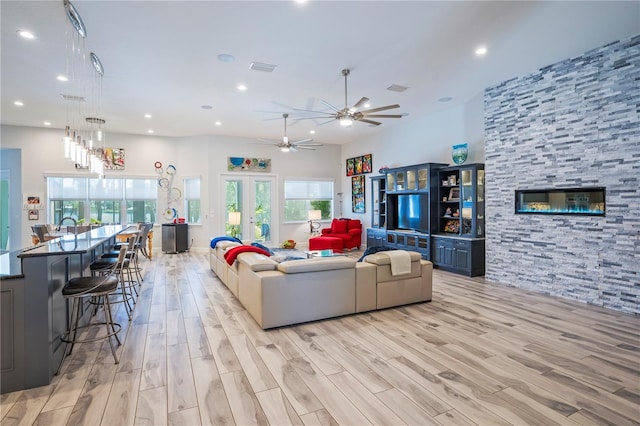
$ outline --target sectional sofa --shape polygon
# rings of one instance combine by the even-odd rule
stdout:
[[[244,306],[261,328],[266,329],[413,303],[430,301],[432,297],[432,262],[422,260],[418,252],[407,252],[411,260],[411,271],[401,275],[392,275],[390,260],[384,253],[369,254],[362,263],[345,256],[326,257],[278,262],[263,254],[252,252],[240,253],[232,264],[228,264],[224,256],[225,252],[241,244],[226,241],[217,243],[215,248],[210,248],[210,265],[212,270]]]

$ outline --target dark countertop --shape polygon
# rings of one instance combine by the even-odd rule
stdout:
[[[75,235],[73,234],[68,234],[61,237],[22,251],[18,256],[20,258],[55,255],[78,254],[85,253],[101,244],[106,240],[128,228],[121,225],[110,225],[100,227],[87,232]]]
[[[76,235],[72,234],[63,235],[59,238],[42,243],[35,246],[7,253],[0,255],[0,279],[13,279],[23,277],[22,264],[23,259],[33,257],[57,255],[78,254],[86,253],[101,244],[106,240],[132,227],[129,226],[114,225],[100,227],[87,232]]]

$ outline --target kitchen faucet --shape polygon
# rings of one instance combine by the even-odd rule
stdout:
[[[69,217],[63,217],[58,223],[57,228],[56,226],[56,230],[58,233],[61,229],[62,224],[65,220],[69,219],[72,221],[73,221],[75,227],[77,227],[77,222],[73,217],[67,216]]]

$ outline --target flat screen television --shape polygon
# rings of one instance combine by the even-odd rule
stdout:
[[[397,228],[402,229],[407,229],[427,233],[429,232],[429,222],[428,201],[427,194],[402,194],[397,196]]]

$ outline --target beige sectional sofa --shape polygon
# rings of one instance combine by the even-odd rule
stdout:
[[[226,263],[223,252],[239,244],[220,241],[215,249],[211,249],[210,256],[211,269],[238,299],[261,327],[266,329],[419,302],[430,301],[432,296],[432,263],[424,260],[415,252],[408,252],[411,257],[411,273],[395,276],[391,274],[390,259],[383,252],[367,256],[362,263],[345,256],[339,256],[287,261],[279,263],[268,257],[257,253],[240,253],[232,266]]]

